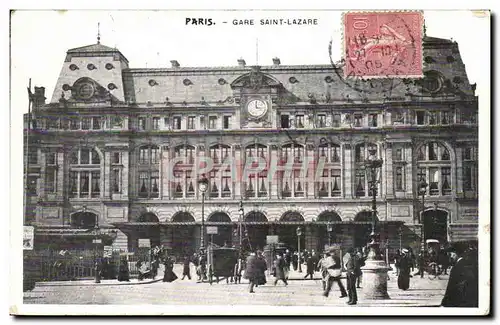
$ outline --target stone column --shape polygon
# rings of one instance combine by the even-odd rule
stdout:
[[[64,152],[60,151],[59,150],[56,154],[57,173],[56,186],[56,196],[57,200],[63,200],[64,198],[64,178]],[[69,176],[68,179],[69,181]]]
[[[111,164],[111,152],[108,150],[113,150],[110,148],[105,148],[105,151],[103,152],[104,156],[104,162],[102,165],[102,173],[103,177],[101,180],[101,184],[104,186],[101,186],[101,197],[110,198],[111,196],[111,176],[110,178],[111,172],[110,168]]]
[[[384,156],[385,165],[385,180],[383,180],[383,184],[386,186],[382,186],[383,190],[383,193],[381,193],[381,197],[383,197],[385,193],[388,199],[394,197],[394,178],[392,147],[392,143],[388,142],[386,143],[385,158]]]

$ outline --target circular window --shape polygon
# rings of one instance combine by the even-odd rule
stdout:
[[[423,81],[423,88],[427,91],[431,93],[435,93],[440,91],[442,89],[443,83],[443,78],[438,72],[432,71],[427,73],[426,73],[424,78]]]
[[[68,84],[64,84],[62,87],[63,90],[65,91],[69,91],[71,88],[72,87]]]
[[[187,79],[184,79],[183,82],[184,85],[187,86],[192,85],[192,84],[191,80]]]
[[[110,70],[114,68],[113,64],[109,63],[108,62],[105,66],[106,69],[109,70]]]
[[[114,83],[109,83],[107,87],[108,87],[109,90],[113,90],[118,88],[117,87]]]
[[[94,94],[95,90],[94,85],[88,82],[84,83],[82,83],[78,88],[77,92],[77,96],[82,99],[90,99]]]
[[[294,84],[298,82],[297,78],[293,77],[290,77],[289,80],[290,83]]]
[[[96,66],[94,64],[90,63],[87,65],[88,70],[92,70],[96,69]]]
[[[425,62],[429,64],[430,63],[432,63],[436,61],[430,56],[426,56],[424,59]]]
[[[331,76],[327,76],[326,78],[325,76],[325,82],[330,83],[334,82],[333,81],[333,78]]]
[[[224,78],[220,78],[218,81],[219,85],[223,85],[226,84],[226,80]]]
[[[148,82],[148,84],[152,87],[156,85],[158,85],[158,84],[154,79],[150,79]]]
[[[73,64],[72,63],[69,67],[70,70],[74,71],[79,69],[77,65]]]

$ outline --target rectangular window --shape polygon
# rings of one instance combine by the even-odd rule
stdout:
[[[193,116],[188,116],[187,125],[187,129],[191,129],[189,130],[195,129],[195,118],[197,117]]]
[[[209,123],[208,128],[211,129],[216,129],[217,127],[217,116],[209,116]]]
[[[395,170],[395,190],[398,191],[404,191],[404,186],[403,182],[404,178],[403,167],[401,166],[397,166]]]
[[[339,169],[333,169],[329,172],[331,172],[331,196],[334,197],[340,197],[341,195],[341,170]]]
[[[403,148],[399,147],[395,147],[393,151],[393,160],[398,161],[403,161]]]
[[[160,118],[158,117],[153,117],[152,120],[152,126],[153,130],[159,130]]]
[[[324,114],[319,114],[318,117],[318,126],[319,128],[323,128],[326,127],[326,115]]]
[[[28,152],[29,150],[28,157],[28,163],[31,164],[38,164],[38,149],[35,147],[30,146]]]
[[[441,179],[442,191],[442,195],[450,195],[451,193],[451,168],[449,167],[442,167],[441,170]]]
[[[147,197],[148,195],[149,181],[148,176],[148,172],[140,172],[139,175],[139,197]]]
[[[282,114],[281,117],[281,128],[289,128],[290,126],[289,115],[287,114]]]
[[[185,172],[186,186],[186,196],[189,197],[194,197],[195,193],[195,184],[194,184],[191,176],[192,172],[191,170]]]
[[[152,148],[151,146],[151,163],[154,164],[158,164],[160,159],[160,154],[159,147],[157,147],[153,146]]]
[[[159,195],[159,172],[157,171],[152,171],[151,173],[151,177],[150,181],[151,185],[150,193],[150,197],[155,198],[157,198]]]
[[[205,129],[206,127],[205,122],[205,118],[204,116],[200,116],[200,127],[201,129]]]
[[[229,176],[223,176],[222,179],[222,197],[230,197],[231,195],[231,177]]]
[[[438,168],[429,168],[429,181],[430,179],[429,188],[429,194],[432,195],[439,195],[439,172]]]
[[[356,170],[355,181],[355,193],[356,197],[364,197],[366,193],[365,188],[365,171],[362,169],[358,169]]]
[[[182,175],[184,175],[179,171],[174,171],[174,180],[173,184],[174,188],[173,190],[175,199],[176,198],[182,198],[183,196],[183,185],[184,187],[183,179]]]
[[[53,152],[46,154],[46,164],[49,165],[56,165],[57,159],[56,160],[57,154],[58,153]]]
[[[319,197],[328,197],[328,192],[329,188],[328,184],[329,180],[328,170],[326,169],[324,169],[322,173],[322,177],[320,179],[318,186],[319,187],[318,190]]]
[[[173,129],[176,130],[181,130],[181,117],[177,116],[176,116],[174,117],[173,118]]]
[[[112,163],[115,164],[120,164],[121,160],[121,157],[120,152],[113,152],[112,155]]]
[[[296,127],[299,128],[304,128],[304,115],[296,115]]]
[[[164,117],[164,126],[167,130],[168,129],[170,125],[169,123],[169,119],[168,117]]]
[[[219,159],[219,150],[220,150],[217,145],[216,147],[212,148],[210,148],[210,157],[213,161],[214,164],[218,164],[220,162]]]
[[[333,115],[332,126],[335,127],[340,127],[341,121],[341,115],[339,114],[335,114]]]
[[[148,148],[141,148],[139,151],[139,163],[142,164],[147,164],[148,162],[148,155],[149,151]]]
[[[416,111],[416,119],[417,125],[424,125],[425,123],[425,111]]]
[[[437,123],[437,119],[438,121],[437,117],[438,113],[436,112],[431,112],[427,113],[429,114],[429,125],[436,125]]]
[[[123,127],[124,119],[122,117],[118,116],[113,116],[112,119],[112,127],[115,128],[121,128]]]
[[[438,152],[438,144],[434,142],[428,144],[428,148],[429,152],[428,151],[429,156],[429,160],[437,160],[438,155],[437,150]]]
[[[303,197],[304,195],[304,183],[301,177],[300,176],[301,171],[299,170],[295,170],[293,171],[294,183],[294,196],[297,197]]]
[[[37,178],[35,177],[29,176],[27,182],[27,190],[26,188],[27,194],[33,195],[36,195],[37,193]]]
[[[340,161],[340,146],[335,145],[330,148],[331,157],[330,158],[330,162],[335,163],[341,162]]]
[[[57,171],[56,169],[52,167],[53,168],[47,168],[46,173],[46,183],[45,188],[48,193],[52,193],[56,192],[56,183]]]
[[[59,119],[55,117],[48,117],[47,120],[47,128],[50,129],[59,129]]]
[[[84,196],[88,196],[89,192],[90,184],[90,177],[89,172],[85,171],[80,173],[80,197]]]
[[[355,147],[355,162],[363,162],[365,159],[365,148],[363,145],[359,145]]]
[[[303,149],[304,151],[304,148],[297,146],[298,147],[294,147],[294,163],[302,163],[303,158],[304,154]]]
[[[472,147],[466,147],[465,149],[464,147],[464,152],[463,159],[466,160],[472,160],[473,155],[473,151]]]
[[[441,112],[441,123],[442,125],[446,125],[450,124],[450,113],[445,111],[443,112]]]
[[[210,197],[216,198],[219,197],[219,180],[217,176],[217,172],[216,171],[212,171],[209,175],[210,175],[210,180],[209,184],[210,188]]]
[[[92,180],[91,197],[99,197],[100,193],[100,172],[98,171],[92,171],[91,176]]]
[[[225,129],[229,129],[231,124],[231,116],[224,116],[223,124],[223,128]]]
[[[471,191],[475,189],[475,169],[474,165],[470,164],[465,164],[463,168],[463,189],[467,191]]]
[[[83,118],[82,121],[82,130],[90,130],[91,126],[91,122],[92,122],[91,118]]]
[[[119,169],[114,169],[112,175],[112,193],[121,193],[121,170]]]
[[[417,177],[419,182],[426,182],[427,180],[426,172],[426,168],[418,168],[417,173]]]
[[[69,177],[69,193],[70,197],[77,197],[78,193],[77,189],[78,179],[78,173],[74,171],[71,171]]]
[[[146,118],[142,117],[141,116],[138,120],[138,129],[141,130],[146,130]]]
[[[289,178],[286,178],[285,180],[286,173],[283,171],[279,171],[278,174],[280,178],[281,181],[282,197],[291,197],[291,187]]]
[[[391,114],[392,124],[397,125],[405,124],[404,123],[404,114],[400,111],[393,111]]]
[[[99,117],[93,117],[92,120],[92,129],[97,130],[101,129],[101,118]]]
[[[81,150],[80,151],[80,164],[89,164],[90,162],[90,151],[87,149],[83,149]]]
[[[73,130],[77,130],[81,127],[79,127],[79,122],[78,118],[71,118],[70,121],[70,129]]]
[[[361,114],[355,114],[354,117],[354,126],[357,127],[362,127],[362,123],[363,115]]]
[[[378,125],[378,114],[370,114],[370,127],[377,127]]]

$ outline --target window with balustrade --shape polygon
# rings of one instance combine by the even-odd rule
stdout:
[[[417,177],[419,181],[424,181],[428,184],[427,195],[432,196],[436,196],[451,195],[452,191],[451,166],[451,162],[450,151],[441,143],[432,141],[420,146],[417,150],[417,156],[418,172]]]
[[[72,198],[87,198],[85,199],[99,198],[101,193],[101,165],[100,167],[101,158],[96,150],[91,148],[81,148],[70,152],[69,166],[70,170],[69,175],[69,196]]]

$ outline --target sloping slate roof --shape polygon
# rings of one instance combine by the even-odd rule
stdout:
[[[81,47],[74,48],[67,51],[67,53],[79,53],[100,52],[119,52],[119,50],[118,49],[109,47],[98,43],[99,44],[94,44]]]

